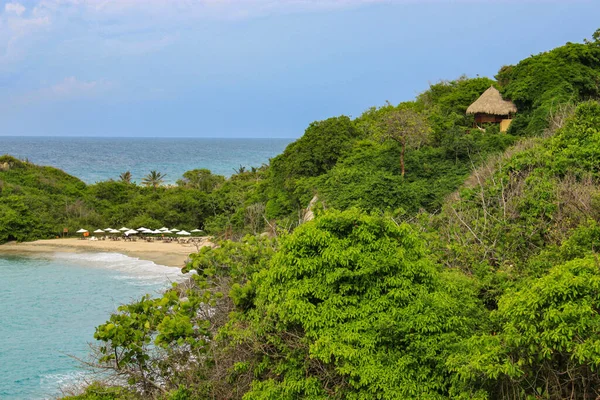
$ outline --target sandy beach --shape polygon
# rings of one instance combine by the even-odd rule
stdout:
[[[120,253],[128,256],[151,261],[157,264],[172,267],[182,267],[188,258],[190,253],[194,253],[198,250],[194,244],[165,243],[161,241],[149,242],[141,241],[131,242],[104,240],[106,241],[98,241],[82,240],[75,238],[62,239],[40,240],[37,241],[20,243],[12,242],[0,246],[0,254],[17,254],[67,252],[109,252]],[[210,245],[210,242],[206,240],[204,245]]]

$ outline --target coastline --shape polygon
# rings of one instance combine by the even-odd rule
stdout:
[[[114,253],[119,253],[131,257],[154,262],[159,265],[182,268],[188,258],[189,254],[197,252],[196,246],[192,244],[166,243],[158,241],[149,243],[144,241],[131,242],[115,241],[96,241],[82,240],[75,238],[68,238],[66,239],[53,239],[19,243],[15,242],[10,242],[0,246],[0,254],[14,255],[23,254],[23,255],[62,252],[72,253],[83,252]],[[200,246],[210,245],[209,240],[205,240]]]

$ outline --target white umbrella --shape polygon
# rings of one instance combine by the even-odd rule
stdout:
[[[173,228],[172,227],[171,232],[174,232],[181,231],[177,228]]]
[[[158,229],[161,231],[169,231],[169,228],[165,227]]]
[[[105,228],[104,231],[108,231],[109,232],[113,230],[113,228]]]
[[[111,229],[109,232],[114,234],[117,233],[117,234],[122,232],[118,231],[120,230]]]
[[[118,230],[122,231],[128,231],[131,229],[124,227],[123,227]]]
[[[194,233],[202,232],[204,231],[199,229],[195,229],[190,232]]]
[[[94,233],[105,233],[105,231],[100,229],[96,230],[95,229]]]
[[[88,231],[84,229],[81,229],[76,232],[77,233],[84,233],[88,232]]]
[[[162,234],[163,232],[159,230],[155,230],[150,233],[157,234]]]
[[[179,235],[183,235],[187,236],[192,234],[186,231],[183,230],[178,232],[175,234]]]
[[[138,231],[145,231],[150,229],[143,227],[141,227],[136,230]]]
[[[137,234],[139,233],[135,230],[129,230],[125,232],[123,232],[127,235],[132,235]]]

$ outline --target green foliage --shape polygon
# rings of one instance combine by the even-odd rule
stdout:
[[[324,398],[333,397],[362,399],[383,398],[444,398],[449,386],[448,373],[444,366],[447,349],[474,328],[479,312],[469,280],[454,274],[442,273],[424,257],[423,244],[407,225],[398,226],[388,219],[364,215],[355,209],[344,212],[328,212],[316,220],[300,227],[293,234],[282,241],[281,249],[274,257],[269,268],[258,272],[256,279],[256,308],[249,314],[251,334],[260,335],[258,340],[271,346],[269,361],[255,363],[253,374],[257,377],[245,399],[280,398]]]
[[[352,142],[358,135],[352,121],[346,115],[313,123],[307,128],[302,138],[288,146],[282,155],[275,157],[271,164],[273,175],[278,178],[292,179],[296,177],[312,177],[321,175],[333,167],[339,158],[350,150]]]
[[[600,245],[600,105],[592,99],[600,94],[600,30],[585,44],[569,44],[500,69],[496,82],[483,77],[436,83],[414,101],[370,109],[358,118],[338,117],[315,123],[268,166],[248,169],[242,165],[229,180],[201,169],[187,172],[175,187],[140,187],[124,179],[87,186],[57,170],[34,166],[6,156],[0,160],[0,241],[48,236],[63,224],[166,225],[205,229],[240,241],[220,240],[192,255],[185,272],[192,272],[190,280],[153,299],[149,295],[121,308],[96,330],[99,364],[127,382],[124,397],[134,391],[146,398],[177,399],[215,398],[248,399],[397,399],[598,398],[600,353],[600,276],[597,253]],[[499,133],[498,125],[490,125],[485,133],[472,129],[472,117],[465,115],[466,108],[493,83],[520,108],[508,134]],[[413,147],[400,134],[398,143],[380,138],[415,124],[426,128],[428,139]],[[299,213],[316,194],[320,202],[315,220],[299,225]],[[406,177],[397,160],[404,158]],[[112,396],[112,389],[97,396]]]
[[[100,182],[93,185],[86,185],[79,180],[61,171],[48,167],[41,167],[15,159],[9,156],[2,156],[0,160],[0,176],[0,243],[12,240],[24,241],[61,236],[64,228],[68,228],[71,233],[81,228],[104,228],[108,226],[148,226],[157,228],[164,225],[173,226],[189,230],[203,227],[207,219],[216,214],[225,212],[229,209],[219,205],[228,199],[223,193],[207,193],[191,187],[155,188],[145,188],[121,180]],[[237,185],[235,190],[244,191],[248,186]],[[231,208],[240,207],[236,202]],[[248,181],[251,186],[257,181]]]
[[[152,170],[152,171],[142,179],[142,184],[147,187],[151,187],[155,189],[159,187],[164,181],[165,176],[166,178],[166,174],[163,174],[154,170]]]
[[[193,188],[208,193],[212,192],[215,188],[222,184],[225,180],[224,176],[218,175],[213,175],[210,170],[206,169],[196,169],[189,171],[185,172],[182,179],[177,181],[177,185],[181,186]]]
[[[522,274],[538,274],[548,268],[535,260],[536,266],[528,264],[530,258],[537,258],[548,246],[558,246],[571,235],[572,230],[589,220],[599,218],[597,181],[598,177],[597,161],[600,157],[597,131],[600,106],[595,102],[585,102],[580,105],[573,116],[550,138],[521,141],[507,152],[507,156],[490,160],[488,164],[473,172],[469,179],[470,187],[463,188],[457,197],[445,205],[436,228],[448,240],[441,251],[452,266],[459,267],[471,272],[477,270],[483,273],[508,273],[515,279]]]
[[[94,337],[100,344],[96,353],[98,365],[105,371],[113,371],[121,380],[125,378],[129,389],[152,399],[168,391],[167,399],[188,399],[205,398],[199,394],[217,390],[205,381],[211,375],[217,353],[215,335],[226,322],[227,315],[235,309],[244,310],[252,308],[256,289],[250,278],[255,272],[265,268],[274,253],[277,243],[268,237],[248,236],[239,242],[222,241],[217,248],[205,247],[191,257],[191,261],[183,272],[195,272],[186,283],[176,284],[160,297],[152,298],[147,295],[136,301],[120,307],[107,322],[97,327]]]
[[[98,348],[99,352],[98,364],[106,368],[110,368],[127,377],[127,383],[135,390],[147,395],[157,391],[157,383],[166,379],[173,385],[177,385],[186,376],[184,368],[173,372],[173,365],[165,360],[171,356],[181,364],[190,363],[206,354],[211,336],[209,319],[203,318],[202,308],[215,306],[220,296],[204,290],[180,290],[174,283],[174,288],[168,291],[161,297],[153,299],[146,295],[138,301],[119,307],[118,312],[111,315],[110,320],[97,327],[94,338],[102,343]]]
[[[340,161],[332,170],[317,181],[315,187],[327,205],[340,209],[344,209],[355,206],[367,210],[378,210],[389,211],[402,208],[411,213],[415,213],[422,209],[433,211],[440,208],[446,196],[458,188],[472,169],[472,165],[488,155],[508,147],[515,140],[512,136],[501,134],[491,135],[457,133],[453,139],[448,139],[448,147],[435,147],[427,146],[408,152],[405,158],[407,174],[403,180],[400,167],[397,161],[401,151],[400,146],[394,143],[380,143],[368,140],[360,141],[355,144],[351,155]]]
[[[353,122],[346,116],[339,117],[311,123],[301,138],[288,146],[282,154],[272,159],[270,171],[272,188],[268,208],[271,216],[276,217],[294,211],[301,206],[297,195],[294,191],[296,182],[301,177],[316,177],[325,173],[334,167],[339,158],[347,154],[352,147],[353,141],[357,139],[359,134]],[[277,192],[282,192],[288,195],[278,195]]]
[[[471,104],[487,89],[495,82],[488,78],[472,78],[470,79],[462,75],[459,79],[452,81],[444,81],[431,85],[428,90],[419,95],[416,102],[425,110],[428,116],[430,124],[433,130],[432,136],[434,141],[439,144],[443,142],[449,130],[459,127],[471,127],[473,123],[473,117],[466,114],[467,107]]]
[[[593,398],[599,395],[600,377],[597,372],[600,365],[600,317],[597,310],[600,305],[600,275],[597,257],[587,257],[553,267],[544,277],[523,281],[518,289],[507,293],[500,299],[498,311],[493,314],[494,323],[498,326],[496,335],[474,336],[469,343],[469,351],[464,356],[451,359],[450,363],[454,365],[460,379],[467,382],[488,380],[494,398],[505,397],[510,393],[517,393],[519,398],[530,396],[553,399],[572,398]]]
[[[431,130],[425,116],[415,110],[411,107],[399,107],[399,108],[386,114],[382,122],[382,138],[396,141],[401,146],[400,157],[401,176],[404,177],[405,173],[405,154],[407,149],[415,148],[419,148],[428,142]]]
[[[595,157],[599,108],[596,102],[585,102],[580,105],[572,117],[551,138],[522,141],[505,156],[475,172],[471,179],[476,185],[461,190],[460,196],[447,203],[434,233],[446,239],[440,241],[440,260],[479,276],[480,296],[492,310],[489,330],[466,341],[461,350],[451,356],[451,365],[457,372],[455,397],[488,396],[492,398],[585,398],[583,393],[593,394],[598,385],[596,343],[597,322],[591,311],[598,300],[598,270],[596,253],[600,243],[597,168]]]
[[[574,117],[570,119],[557,135],[553,139],[549,145],[551,154],[551,161],[554,172],[563,175],[570,173],[580,176],[583,174],[591,173],[596,176],[600,176],[600,104],[597,102],[586,102],[577,107]]]
[[[79,198],[83,196],[86,190],[86,185],[78,179],[68,175],[57,169],[49,167],[39,167],[9,156],[0,156],[0,179],[2,183],[0,193],[0,243],[11,240],[23,241],[55,236],[63,230],[60,222],[70,215],[75,215],[83,220],[94,220],[95,216]]]
[[[588,254],[600,253],[600,227],[597,222],[593,220],[589,220],[587,223],[582,225],[575,229],[569,238],[563,242],[559,248],[560,259],[568,261],[578,258],[582,258]]]
[[[136,400],[141,398],[137,394],[122,387],[114,386],[106,386],[100,383],[93,383],[86,387],[84,393],[77,395],[64,397],[63,400]]]
[[[246,283],[254,273],[266,267],[276,248],[277,244],[275,240],[265,236],[254,236],[248,235],[240,241],[221,241],[216,248],[208,247],[203,247],[196,253],[190,255],[190,261],[183,271],[186,272],[194,271],[200,276],[205,278],[224,277],[231,279],[236,283]]]
[[[560,104],[567,102],[576,102],[593,98],[598,98],[600,94],[598,83],[600,79],[600,47],[590,44],[581,44],[567,43],[566,45],[547,52],[530,57],[513,66],[503,67],[496,77],[503,87],[503,94],[517,105],[519,112],[510,129],[510,133],[531,135],[538,134],[548,126],[548,114]]]
[[[132,175],[130,171],[126,171],[126,172],[120,174],[119,177],[120,181],[124,183],[129,184],[131,183]]]

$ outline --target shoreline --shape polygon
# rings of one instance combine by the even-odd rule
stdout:
[[[92,241],[73,238],[57,239],[39,240],[31,242],[10,242],[0,246],[0,254],[14,255],[45,254],[58,252],[77,253],[89,252],[104,253],[119,253],[131,257],[154,262],[155,264],[170,267],[182,268],[191,253],[197,252],[197,246],[192,244],[164,243],[160,241],[150,242],[140,241],[134,242],[112,241]],[[209,241],[205,239],[200,246],[210,245]]]

